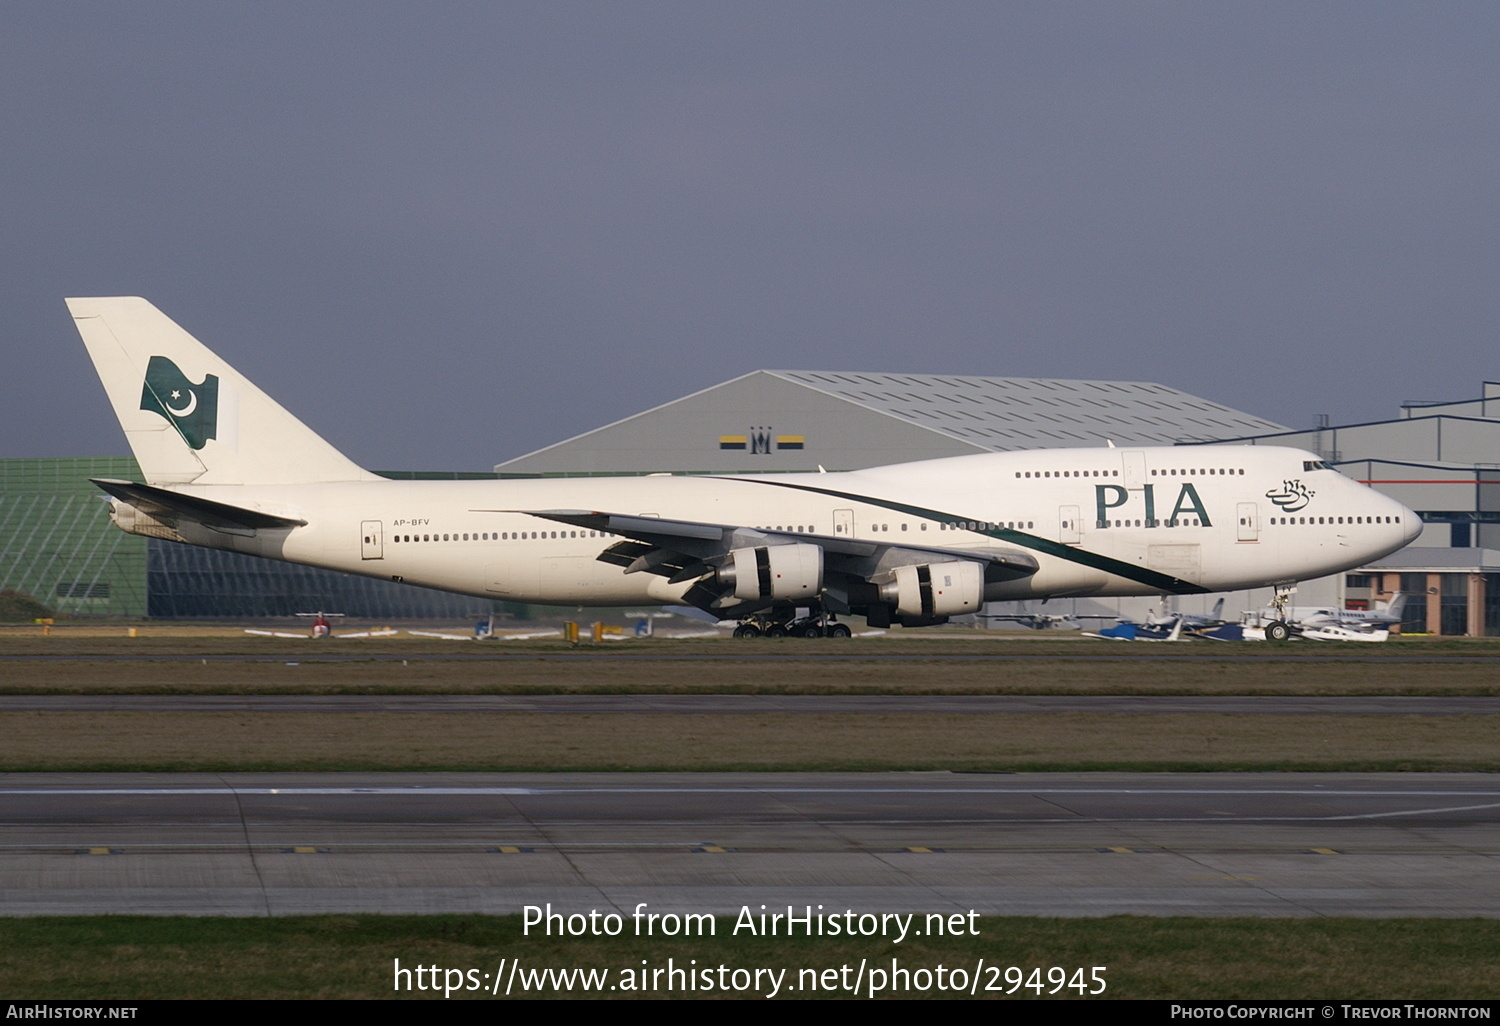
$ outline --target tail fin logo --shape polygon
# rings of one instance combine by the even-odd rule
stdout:
[[[218,403],[218,377],[209,373],[201,383],[192,383],[171,359],[160,356],[151,356],[144,380],[140,409],[159,414],[175,427],[189,447],[195,450],[202,449],[208,439],[216,438]]]

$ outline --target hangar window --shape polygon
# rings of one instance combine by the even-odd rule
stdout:
[[[108,599],[111,595],[111,584],[106,582],[60,581],[55,584],[55,596],[62,598]]]

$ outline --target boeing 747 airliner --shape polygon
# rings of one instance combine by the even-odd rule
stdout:
[[[126,532],[498,599],[548,604],[689,604],[757,631],[789,623],[799,608],[823,632],[842,614],[861,615],[874,626],[939,624],[996,600],[1057,597],[1187,594],[1292,584],[1364,565],[1411,542],[1422,526],[1413,511],[1335,471],[1309,451],[1257,446],[1059,449],[972,455],[838,473],[459,481],[391,481],[358,467],[144,299],[74,298],[67,302],[143,473],[144,481],[98,480],[111,497],[112,520]]]

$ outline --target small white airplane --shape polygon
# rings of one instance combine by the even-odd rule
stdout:
[[[1288,637],[1299,637],[1311,640],[1367,642],[1383,642],[1388,640],[1392,628],[1401,624],[1407,595],[1397,591],[1387,602],[1372,610],[1350,610],[1324,606],[1298,606],[1279,611],[1273,608],[1246,614],[1245,636],[1246,640],[1284,640]]]
[[[298,613],[297,616],[314,619],[308,633],[299,633],[253,629],[245,629],[244,633],[251,635],[301,639],[319,639],[326,638],[347,639],[394,636],[398,633],[395,629],[386,628],[340,634],[333,634],[328,617],[341,618],[346,615],[342,613],[326,613],[321,611],[314,613]]]
[[[454,481],[390,481],[357,466],[143,298],[73,298],[67,302],[146,480],[95,482],[110,495],[113,522],[128,532],[496,599],[563,605],[689,605],[743,624],[742,636],[812,617],[826,629],[841,615],[861,615],[874,627],[938,625],[989,601],[1051,597],[1191,594],[1266,586],[1288,589],[1296,582],[1358,567],[1408,544],[1422,529],[1418,517],[1401,504],[1337,473],[1308,451],[1258,446],[1058,449],[972,455],[839,473]]]
[[[1313,626],[1339,626],[1357,629],[1377,627],[1389,627],[1401,624],[1407,597],[1405,593],[1395,592],[1388,601],[1372,610],[1355,610],[1324,606],[1303,607],[1297,606],[1290,609],[1287,617],[1292,621]]]
[[[460,634],[412,630],[406,632],[412,636],[435,638],[445,640],[456,640],[469,641],[490,639],[500,641],[529,640],[540,638],[561,636],[563,632],[554,628],[540,631],[505,634],[485,633]]]

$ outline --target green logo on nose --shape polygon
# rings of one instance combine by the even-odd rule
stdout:
[[[140,409],[159,414],[172,424],[190,447],[195,450],[202,448],[207,440],[216,437],[218,387],[219,379],[213,374],[206,375],[204,381],[196,384],[190,381],[170,359],[154,355],[148,363],[143,388]]]

